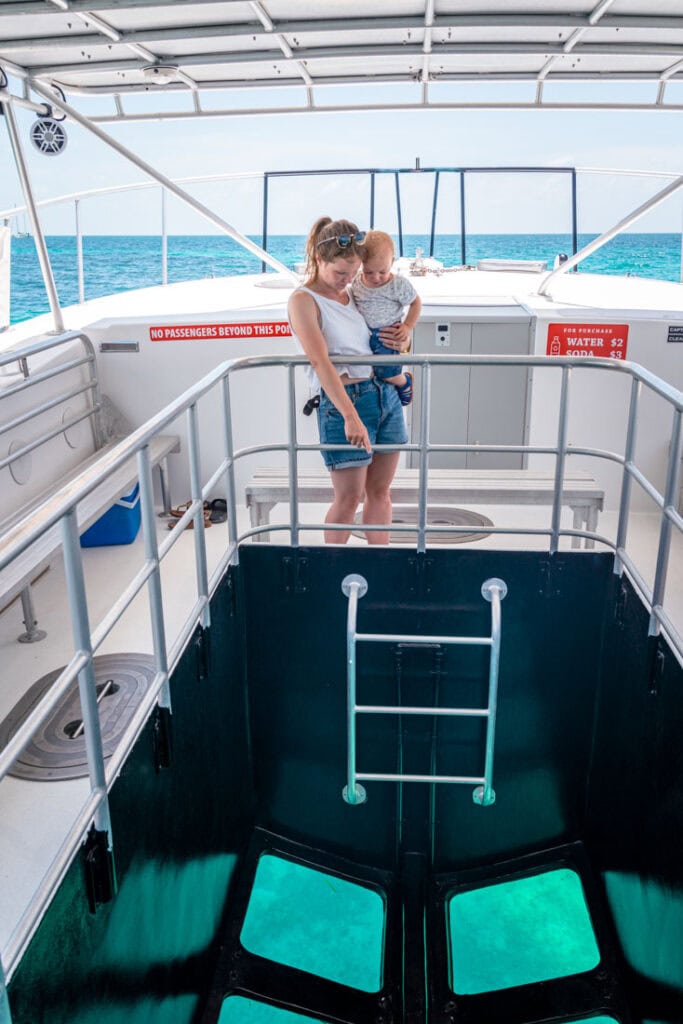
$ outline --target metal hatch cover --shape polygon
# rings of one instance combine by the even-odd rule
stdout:
[[[55,781],[83,777],[88,775],[84,732],[80,729],[81,711],[77,679],[60,699],[52,714],[34,736],[15,762],[8,774],[18,778],[37,781]],[[154,658],[146,654],[128,653],[103,655],[94,658],[95,681],[97,686],[104,760],[111,756],[141,701],[153,682],[156,672]],[[63,667],[52,671],[33,684],[0,725],[0,749],[4,748],[63,671]]]

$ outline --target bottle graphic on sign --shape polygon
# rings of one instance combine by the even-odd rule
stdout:
[[[550,356],[556,356],[560,355],[561,348],[560,343],[559,336],[555,335],[551,343],[550,350]]]

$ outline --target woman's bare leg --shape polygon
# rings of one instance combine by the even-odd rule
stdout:
[[[399,451],[390,453],[376,453],[371,464],[368,468],[365,484],[365,496],[363,508],[363,522],[367,524],[391,524],[392,518],[392,506],[390,489],[398,464],[400,456]],[[389,531],[369,531],[366,535],[368,544],[382,544],[387,545],[389,541]]]
[[[330,473],[334,492],[334,500],[325,518],[325,523],[352,523],[366,486],[366,478],[371,466],[361,466],[335,470]],[[347,543],[351,531],[325,531],[324,538],[326,543]]]

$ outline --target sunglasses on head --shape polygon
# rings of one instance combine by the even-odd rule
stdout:
[[[362,231],[358,231],[353,234],[342,234],[321,240],[317,243],[317,247],[330,242],[336,242],[339,248],[344,249],[354,245],[360,245],[364,243],[366,236],[366,232]]]

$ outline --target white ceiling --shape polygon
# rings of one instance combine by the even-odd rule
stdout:
[[[361,102],[355,89],[352,103],[335,98],[335,106],[387,106],[385,88],[381,100],[373,98],[373,86],[409,85],[413,98],[406,103],[404,90],[399,105],[431,105],[431,84],[531,82],[528,98],[510,105],[548,105],[547,86],[558,82],[591,83],[596,97],[574,105],[620,106],[634,104],[600,100],[600,85],[606,82],[651,82],[649,105],[671,108],[666,95],[667,83],[683,79],[683,0],[474,0],[201,0],[197,2],[150,0],[0,0],[0,65],[8,76],[60,87],[75,106],[79,95],[104,93],[118,97],[116,111],[107,120],[124,118],[126,94],[146,92],[152,117],[156,92],[185,93],[192,98],[192,115],[202,114],[202,95],[209,90],[251,89],[256,110],[259,90],[280,90],[275,103],[270,92],[264,109],[313,109],[326,103],[326,89],[343,85],[363,86]],[[167,74],[144,70],[170,64]],[[453,106],[478,102],[474,99],[453,101]]]

